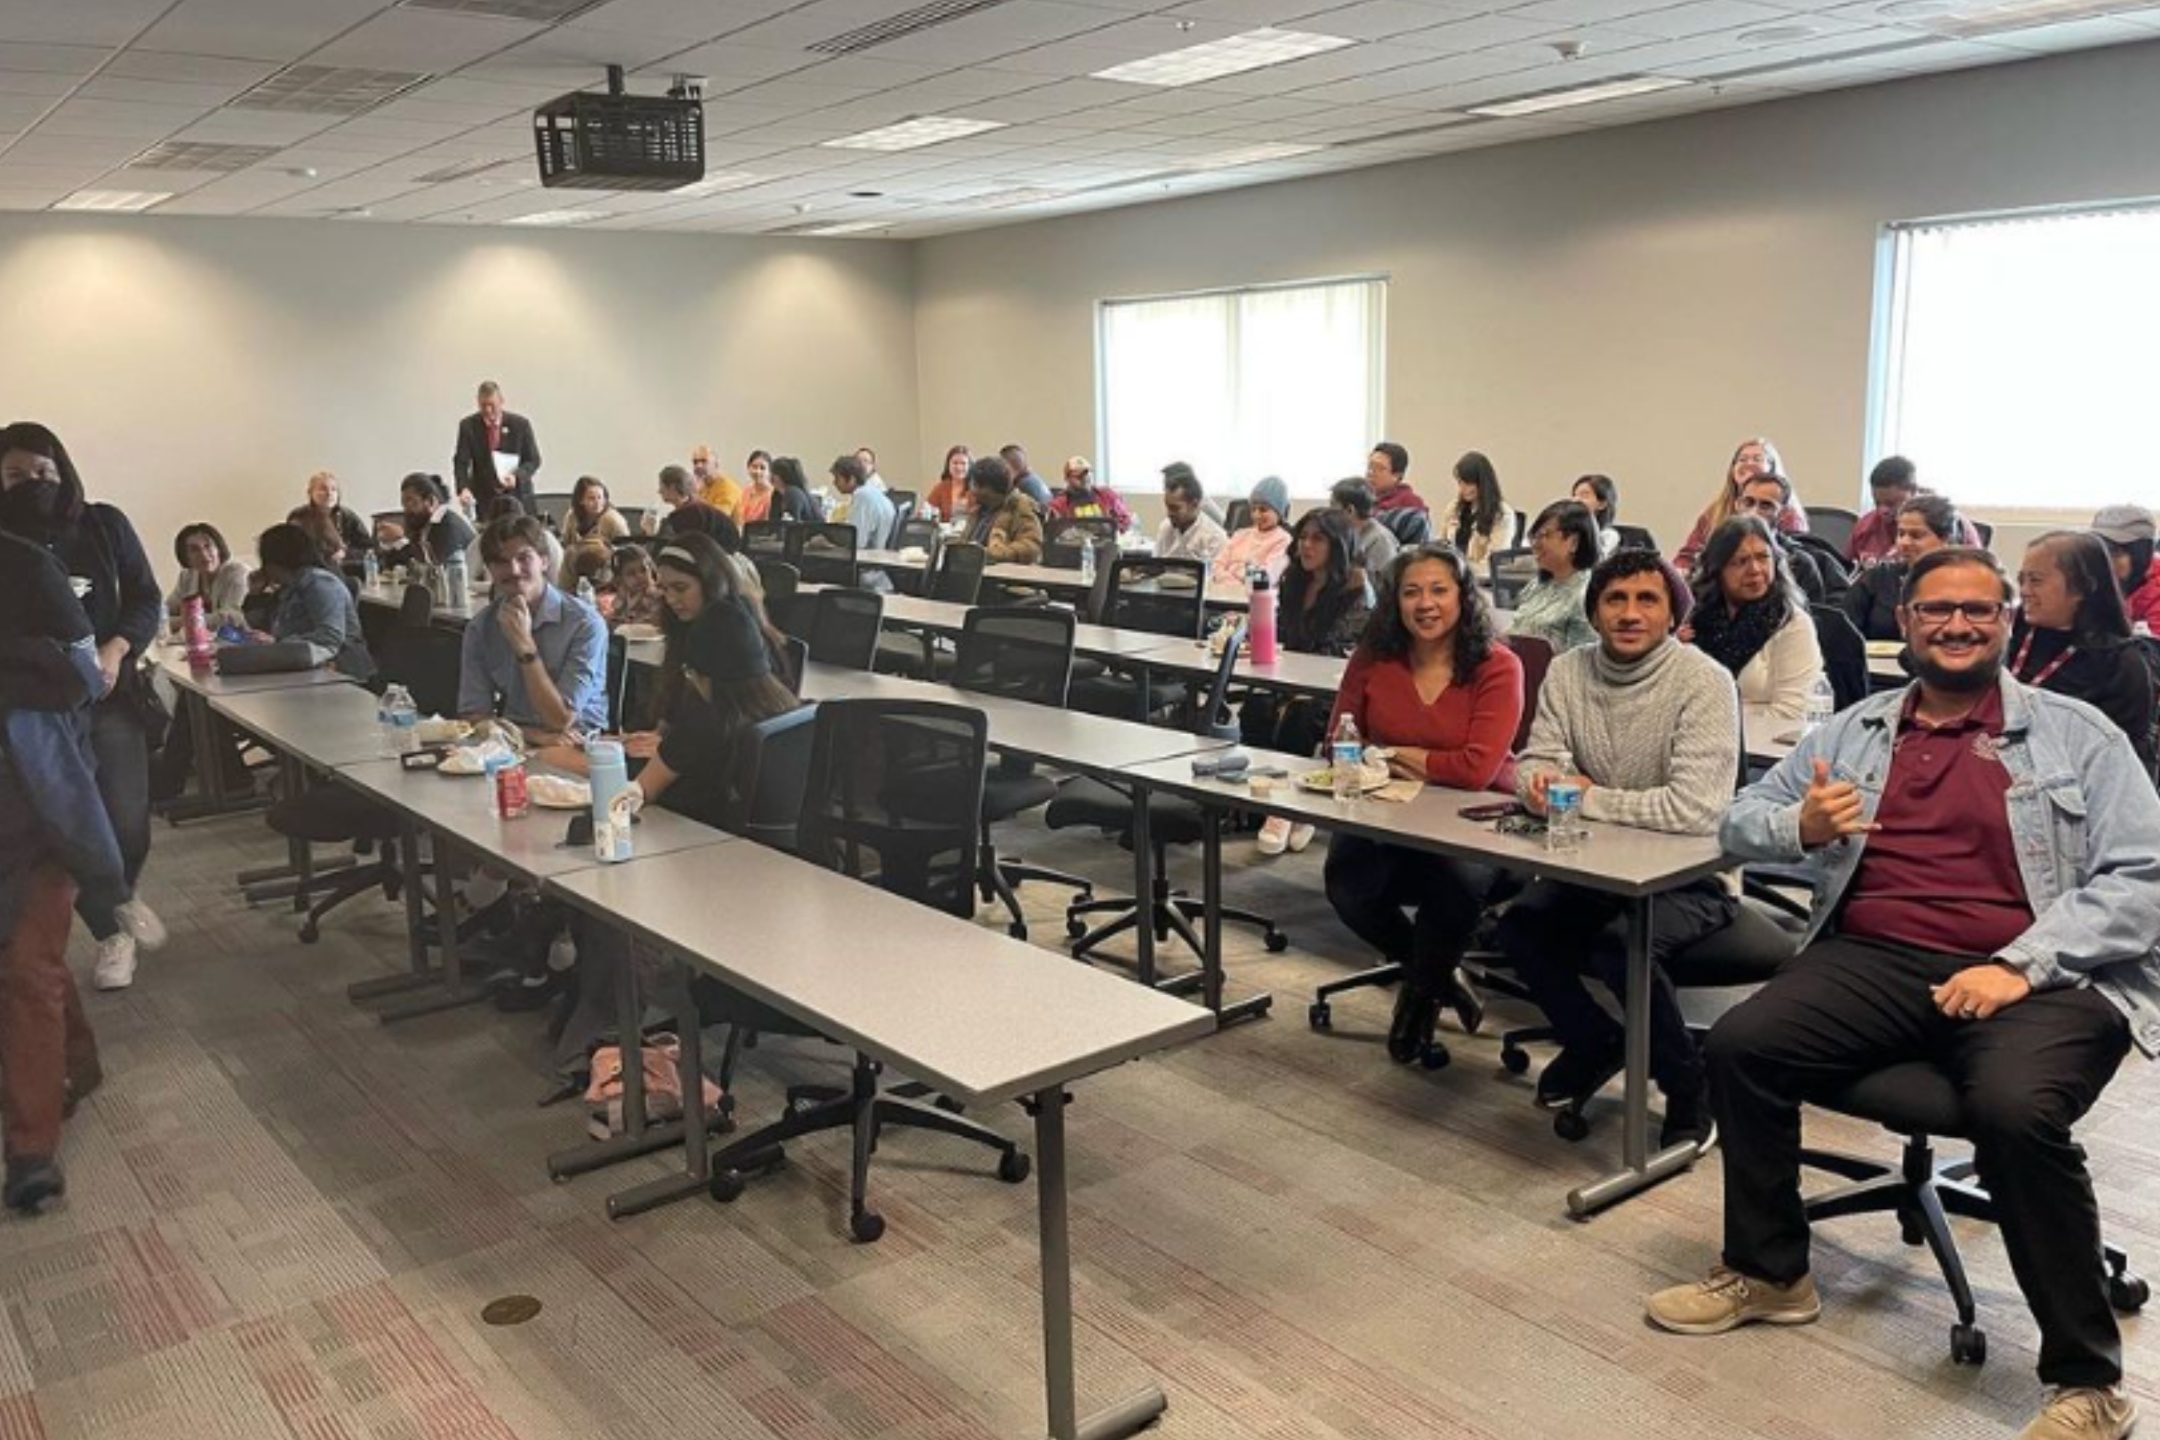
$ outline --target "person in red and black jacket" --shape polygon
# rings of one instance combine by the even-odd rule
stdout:
[[[1513,789],[1511,747],[1524,711],[1524,677],[1519,659],[1497,640],[1493,618],[1459,552],[1449,545],[1423,544],[1402,550],[1384,573],[1372,621],[1345,670],[1327,732],[1332,737],[1345,714],[1353,718],[1363,743],[1392,748],[1389,768],[1397,775],[1464,790]],[[1328,899],[1347,927],[1405,969],[1388,1041],[1390,1057],[1404,1064],[1427,1051],[1440,1003],[1452,1005],[1467,1030],[1481,1023],[1482,1005],[1457,966],[1498,874],[1491,866],[1338,833],[1331,840],[1324,871]]]

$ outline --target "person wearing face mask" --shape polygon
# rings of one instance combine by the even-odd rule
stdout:
[[[308,503],[293,509],[287,516],[288,522],[335,534],[343,553],[343,566],[356,573],[361,567],[363,555],[377,546],[365,519],[342,504],[340,483],[333,473],[323,469],[311,476],[308,485]]]
[[[439,477],[417,472],[406,476],[400,485],[400,503],[404,518],[402,525],[387,522],[381,527],[382,545],[381,562],[385,569],[416,564],[445,564],[453,556],[466,552],[476,538],[473,525],[449,502],[449,494]]]
[[[1522,662],[1496,637],[1492,616],[1464,560],[1453,547],[1428,543],[1406,548],[1388,565],[1367,631],[1346,667],[1324,733],[1333,735],[1348,714],[1366,744],[1391,748],[1390,773],[1456,789],[1513,791],[1514,777],[1510,751],[1522,717],[1524,699]],[[1467,1031],[1479,1028],[1484,1006],[1458,967],[1497,875],[1488,864],[1336,832],[1323,867],[1327,898],[1345,926],[1405,971],[1386,1044],[1397,1064],[1435,1055],[1433,1031],[1440,1005],[1452,1006]]]
[[[118,840],[129,886],[137,884],[150,847],[150,751],[153,738],[162,745],[165,714],[138,662],[164,622],[163,595],[134,527],[116,506],[86,501],[82,481],[63,443],[47,426],[23,420],[0,433],[0,527],[44,548],[61,563],[92,625],[105,691],[91,711],[91,746],[96,759],[98,790]]]
[[[2087,532],[2053,531],[2037,537],[2028,547],[2017,576],[2020,606],[2007,648],[2009,674],[2026,685],[2087,701],[2122,729],[2149,776],[2155,772],[2155,691],[2151,665],[2134,639],[2105,543]]]
[[[1695,606],[1684,638],[1707,652],[1735,677],[1744,703],[1766,706],[1777,719],[1801,719],[1814,683],[1824,672],[1819,640],[1808,606],[1768,525],[1757,517],[1742,515],[1727,521],[1713,533],[1703,552],[1693,583]]]
[[[1761,437],[1743,441],[1736,449],[1728,465],[1728,471],[1715,496],[1699,516],[1685,542],[1671,559],[1683,573],[1691,573],[1712,532],[1739,512],[1739,499],[1745,482],[1761,475],[1785,476],[1783,461],[1775,445]],[[1808,528],[1805,512],[1788,485],[1776,527],[1786,532],[1805,532]]]

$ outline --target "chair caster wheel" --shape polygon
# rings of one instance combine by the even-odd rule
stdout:
[[[740,1172],[732,1169],[715,1173],[708,1184],[709,1194],[712,1199],[721,1203],[731,1203],[740,1198],[745,1189],[744,1179]]]
[[[1451,1053],[1445,1045],[1435,1042],[1425,1045],[1419,1052],[1418,1059],[1423,1069],[1429,1072],[1444,1069],[1451,1063]]]
[[[1513,1046],[1503,1048],[1500,1059],[1503,1069],[1509,1074],[1519,1076],[1526,1074],[1530,1064],[1530,1057],[1527,1051]]]
[[[1075,918],[1069,918],[1066,922],[1066,933],[1069,939],[1077,940],[1085,936],[1087,928],[1083,922]]]
[[[312,924],[303,924],[298,933],[298,937],[302,944],[314,944],[319,941],[320,933],[316,926]]]
[[[1308,1022],[1311,1029],[1318,1030],[1331,1030],[1332,1014],[1330,1005],[1325,1002],[1316,1002],[1308,1007]]]
[[[1556,1112],[1553,1121],[1554,1134],[1563,1140],[1572,1143],[1578,1143],[1588,1136],[1590,1127],[1588,1121],[1579,1111],[1569,1109]]]
[[[1289,941],[1287,935],[1279,931],[1271,931],[1264,937],[1264,947],[1268,953],[1281,953],[1287,950]]]
[[[1955,1364],[1970,1366],[1984,1365],[1987,1355],[1986,1334],[1976,1326],[1957,1324],[1951,1328],[1951,1355]]]
[[[2141,1277],[2127,1273],[2109,1277],[2108,1284],[2108,1296],[2111,1307],[2121,1313],[2132,1314],[2140,1312],[2150,1299],[2150,1288],[2148,1282]]]
[[[1004,1183],[1016,1185],[1022,1183],[1029,1177],[1032,1167],[1030,1157],[1024,1152],[1016,1149],[1003,1154],[998,1162],[997,1177]]]
[[[1008,926],[1008,935],[1017,940],[1025,941],[1028,937],[1028,927],[1023,923],[1016,922]]]
[[[866,1244],[876,1242],[884,1234],[885,1224],[882,1216],[872,1211],[864,1210],[854,1214],[850,1221],[850,1232],[855,1241]]]

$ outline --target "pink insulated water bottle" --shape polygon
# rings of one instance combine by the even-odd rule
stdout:
[[[1255,665],[1272,665],[1277,658],[1276,595],[1267,571],[1262,570],[1255,572],[1250,593],[1250,609],[1248,631],[1251,659]]]
[[[183,610],[183,628],[186,658],[192,670],[206,670],[212,667],[214,660],[214,644],[206,619],[203,597],[191,596],[185,600]]]

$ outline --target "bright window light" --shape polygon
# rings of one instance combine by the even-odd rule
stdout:
[[[1093,78],[1164,87],[1184,86],[1250,71],[1341,48],[1356,43],[1345,38],[1309,32],[1264,28],[1128,62],[1095,73]]]
[[[1495,118],[1517,118],[1544,112],[1648,94],[1688,85],[1694,82],[1683,78],[1644,75],[1619,78],[1590,85],[1540,93],[1498,102],[1466,107],[1466,113]]]
[[[1004,122],[958,117],[919,117],[822,143],[829,148],[844,148],[891,152],[909,150],[969,136],[1004,127]]]
[[[1281,475],[1296,497],[1314,498],[1360,467],[1383,426],[1385,280],[1366,278],[1104,302],[1098,313],[1098,448],[1103,474],[1113,485],[1140,491],[1158,490],[1161,467],[1176,459],[1192,464],[1212,494],[1234,499],[1265,475]]]
[[[62,211],[108,212],[141,212],[171,198],[174,192],[150,192],[82,190],[54,203],[52,209]]]
[[[1876,368],[1876,454],[1903,454],[1917,463],[1923,483],[1968,508],[2095,510],[2109,503],[2152,501],[2136,458],[2160,375],[2149,340],[2160,323],[2160,204],[2110,209],[2039,213],[1895,227],[1883,344]]]
[[[760,183],[764,177],[748,172],[724,172],[709,175],[698,181],[675,188],[667,193],[687,199],[703,197]]]
[[[891,222],[865,221],[839,222],[815,227],[797,232],[803,235],[813,237],[834,237],[858,234],[890,227]]]

